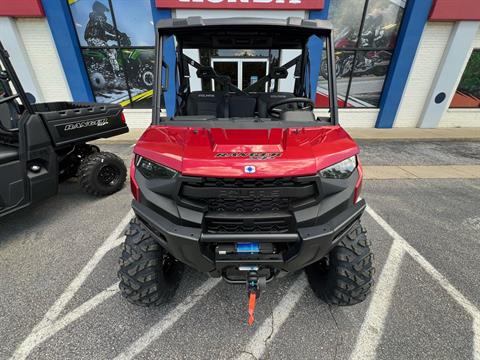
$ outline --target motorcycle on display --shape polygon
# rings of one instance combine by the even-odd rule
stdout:
[[[356,33],[351,28],[347,27],[340,32],[335,42],[336,54],[335,52],[336,66],[335,70],[337,78],[349,76],[353,69],[353,75],[358,76],[367,75],[384,76],[387,72],[392,52],[387,50],[357,51],[356,59],[354,52],[341,49],[353,49],[357,47],[358,37]],[[362,47],[367,48],[377,47],[378,48],[386,48],[393,47],[396,37],[392,32],[397,28],[397,23],[384,26],[371,30],[363,31],[361,42]],[[327,62],[322,60],[321,74],[324,79],[328,78]]]
[[[126,84],[123,76],[119,76],[117,73],[125,71],[128,76],[129,86],[147,90],[152,88],[154,77],[154,53],[149,49],[129,49],[131,42],[128,36],[124,33],[118,33],[120,47],[124,50],[112,49],[90,49],[84,50],[84,54],[85,64],[89,73],[92,86],[95,90],[116,89],[126,89]],[[110,59],[112,55],[107,52],[113,52],[115,60],[121,70],[115,70]]]

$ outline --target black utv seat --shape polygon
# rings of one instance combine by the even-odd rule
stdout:
[[[0,164],[4,164],[18,159],[19,155],[18,148],[14,146],[12,146],[0,144]]]
[[[219,92],[205,92],[197,91],[189,94],[186,107],[187,115],[205,115],[214,116],[218,118],[222,118],[225,117],[225,93]]]
[[[285,99],[292,98],[295,96],[291,93],[280,92],[276,93],[260,93],[258,96],[257,107],[258,117],[265,118],[269,117],[268,110],[269,106],[270,106]],[[289,109],[294,110],[297,108],[295,104],[289,104],[287,105],[283,105],[278,108],[282,109]]]
[[[15,105],[11,102],[5,102],[0,104],[0,142],[9,144],[13,144],[18,142],[18,133],[10,131],[18,127],[19,114],[17,110]]]
[[[257,101],[258,100],[254,97],[244,95],[234,94],[230,94],[227,98],[229,112],[228,115],[230,117],[255,117],[255,112]]]

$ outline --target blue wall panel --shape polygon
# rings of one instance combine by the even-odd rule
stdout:
[[[176,90],[177,86],[176,73],[176,54],[174,41],[173,37],[166,40],[163,47],[164,53],[164,58],[169,67],[169,79],[168,90],[164,94],[165,108],[166,106],[167,116],[174,116],[175,112],[176,102]],[[155,25],[160,19],[167,19],[172,17],[171,9],[158,9],[155,4],[155,0],[150,0],[151,1],[153,20]]]
[[[67,0],[43,0],[42,2],[44,9],[57,49],[64,71],[72,96],[74,101],[94,101],[94,97],[91,89],[87,72],[84,65],[80,48],[68,5]]]
[[[317,83],[320,73],[320,67],[322,59],[323,45],[323,41],[319,39],[314,39],[309,42],[309,50],[310,72],[310,88],[311,92],[310,95],[311,99],[315,101],[316,93],[316,87]],[[324,20],[328,19],[329,8],[331,0],[325,0],[324,9],[322,10],[315,10],[309,12],[309,18],[311,19]]]
[[[432,6],[432,0],[408,0],[400,30],[398,35],[396,48],[393,55],[389,71],[384,86],[383,92],[380,101],[380,112],[376,124],[376,128],[392,128],[394,123],[407,82],[410,71],[413,64],[419,43]]]

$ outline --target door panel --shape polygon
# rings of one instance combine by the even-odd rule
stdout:
[[[267,74],[267,63],[264,61],[243,61],[242,64],[242,89],[244,89],[256,82]]]
[[[5,214],[13,210],[22,205],[25,201],[25,187],[22,163],[18,160],[0,165],[0,216]]]
[[[238,61],[219,61],[213,60],[213,65],[214,69],[217,73],[221,75],[225,75],[229,76],[233,85],[238,87],[238,80],[239,76],[238,65]],[[216,81],[215,82],[214,87],[214,91],[229,91],[223,85]]]

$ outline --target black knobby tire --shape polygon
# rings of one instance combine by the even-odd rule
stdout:
[[[152,237],[142,226],[137,219],[133,219],[126,233],[126,238],[122,254],[120,258],[120,267],[118,274],[120,281],[120,289],[123,296],[130,302],[136,305],[145,306],[156,306],[164,303],[168,301],[173,297],[182,277],[184,265],[174,260]]]
[[[77,177],[79,173],[79,168],[83,160],[92,154],[100,152],[99,147],[95,145],[85,144],[76,145],[69,155],[60,162],[59,167],[60,168],[59,175],[59,182],[64,182],[68,180],[73,177]]]
[[[328,303],[342,306],[355,305],[365,300],[370,292],[373,285],[373,276],[374,272],[373,261],[373,255],[365,232],[359,220],[355,222],[350,230],[331,251],[328,258],[311,265],[306,270],[307,276],[310,284],[316,295],[324,300]]]
[[[83,160],[78,171],[80,184],[87,193],[96,196],[107,196],[121,190],[126,180],[127,170],[125,164],[121,158],[114,154],[106,152],[98,152],[90,155]]]

